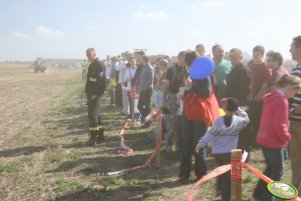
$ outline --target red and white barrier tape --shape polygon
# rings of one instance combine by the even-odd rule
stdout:
[[[241,180],[241,175],[238,171],[242,172],[240,168],[245,167],[251,172],[255,174],[258,177],[267,183],[269,183],[273,181],[273,180],[266,176],[257,169],[244,162],[246,158],[247,155],[245,151],[242,157],[242,160],[232,161],[233,163],[234,161],[234,172],[232,168],[231,179],[233,181]],[[187,195],[187,201],[192,201],[193,199],[193,194],[195,189],[203,183],[220,175],[223,174],[228,171],[231,170],[231,164],[227,164],[227,165],[220,166],[216,168],[204,176],[196,182],[190,190]],[[301,201],[301,197],[297,197],[293,199],[291,200],[293,201]],[[232,166],[233,168],[233,164],[232,162]]]
[[[130,172],[135,170],[140,169],[147,167],[152,160],[153,160],[160,148],[162,144],[162,138],[161,136],[160,140],[155,149],[151,155],[143,164],[136,166],[132,168],[117,171],[106,173],[110,176],[119,174],[127,172]],[[121,148],[128,152],[133,152],[133,150],[126,146],[124,142],[124,133],[126,128],[128,128],[129,124],[125,123],[125,124],[121,130],[120,132],[121,142]],[[158,110],[152,112],[144,119],[148,119],[145,121],[149,121],[152,117],[157,116],[157,124],[161,124],[162,122],[162,113]]]

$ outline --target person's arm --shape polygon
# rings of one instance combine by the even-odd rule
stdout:
[[[236,84],[239,84],[239,92],[238,90],[239,101],[241,105],[244,105],[250,96],[252,87],[252,76],[251,72],[246,68],[248,67],[241,67],[239,76],[240,82]]]
[[[125,70],[127,68],[127,64],[125,63],[120,63],[122,64],[117,64],[119,65],[115,64],[115,70],[120,71]]]
[[[263,98],[268,88],[267,84],[265,83],[264,83],[261,88],[257,95],[254,97],[254,100],[259,101]]]
[[[244,110],[239,107],[238,106],[237,115],[238,116],[240,117],[239,128],[239,130],[245,128],[250,121],[248,116],[246,112],[244,111],[246,110]]]
[[[195,150],[197,153],[210,142],[223,132],[221,130],[221,125],[219,125],[218,121],[223,119],[218,118],[213,124],[211,129],[205,133],[205,134],[199,141],[195,149]]]
[[[277,105],[277,108],[275,108],[273,116],[274,120],[273,125],[275,133],[277,138],[282,142],[286,144],[289,140],[291,137],[291,136],[288,130],[288,102],[284,99],[281,100],[280,99]]]

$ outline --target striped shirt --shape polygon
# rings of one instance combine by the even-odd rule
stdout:
[[[290,101],[290,110],[292,113],[293,111],[296,106],[301,104],[301,92],[297,93]],[[291,71],[291,75],[293,75],[297,76],[301,78],[301,64],[299,64]],[[292,114],[289,119],[292,121],[299,122],[301,122],[301,114],[295,114],[293,112]]]

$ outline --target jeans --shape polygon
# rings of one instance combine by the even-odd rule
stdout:
[[[147,89],[143,91],[141,91],[141,93],[139,97],[138,105],[137,107],[140,112],[141,116],[141,120],[144,121],[144,119],[151,111],[151,100],[152,92],[152,88],[148,88],[150,89]]]
[[[204,135],[207,130],[207,126],[202,122],[189,120],[183,115],[182,124],[181,146],[182,144],[181,154],[180,176],[180,177],[184,177],[188,179],[190,177],[190,173],[192,164],[192,154],[196,155],[195,156],[195,175],[199,178],[200,178],[206,174],[207,170],[205,160],[205,150],[203,150],[198,153],[195,152],[195,148],[200,138]]]
[[[265,175],[273,180],[278,181],[280,180],[283,175],[284,169],[284,154],[283,149],[273,148],[269,148],[261,146],[260,146],[262,150],[267,166],[264,172],[264,176]],[[261,201],[273,201],[276,199],[268,192],[267,188],[267,184],[262,180],[259,180],[254,192],[254,197]]]

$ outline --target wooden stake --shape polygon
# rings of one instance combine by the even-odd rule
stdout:
[[[234,201],[242,201],[242,165],[241,160],[242,154],[242,150],[238,149],[233,149],[231,152],[231,200]]]

